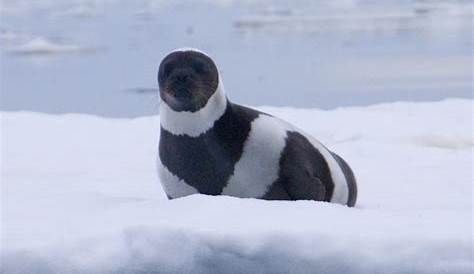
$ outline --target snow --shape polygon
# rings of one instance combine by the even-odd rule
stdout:
[[[17,54],[30,55],[45,55],[63,53],[75,53],[89,51],[93,50],[74,45],[63,44],[55,43],[43,37],[36,37],[23,44],[10,49],[9,51]]]
[[[472,233],[473,124],[472,120],[473,100],[450,99],[432,103],[393,103],[361,107],[340,108],[332,111],[267,107],[261,109],[285,119],[317,137],[351,164],[358,178],[359,198],[356,208],[348,208],[340,205],[309,201],[267,201],[198,195],[168,201],[160,187],[155,170],[158,139],[159,116],[131,119],[114,119],[78,114],[52,115],[28,112],[2,112],[1,117],[2,146],[1,153],[1,273],[365,273],[472,273],[473,260]]]

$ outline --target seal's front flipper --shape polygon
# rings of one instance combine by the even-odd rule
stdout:
[[[286,188],[288,193],[292,200],[306,200],[325,201],[326,193],[326,189],[324,184],[319,178],[314,176],[308,172],[304,172],[307,173],[303,176],[299,175],[297,180],[289,178]]]

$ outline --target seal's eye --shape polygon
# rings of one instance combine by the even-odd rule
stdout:
[[[193,63],[193,67],[196,72],[200,74],[203,74],[208,72],[209,70],[209,66],[205,63],[201,61],[196,61]]]
[[[164,78],[168,77],[170,74],[174,67],[172,64],[168,63],[166,63],[163,68],[163,74]]]

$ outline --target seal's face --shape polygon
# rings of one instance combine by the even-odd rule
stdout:
[[[175,111],[189,111],[194,112],[205,106],[208,100],[214,93],[217,89],[219,80],[217,67],[210,57],[200,52],[188,50],[189,51],[180,51],[172,52],[164,58],[160,65],[158,75],[158,80],[161,99]]]

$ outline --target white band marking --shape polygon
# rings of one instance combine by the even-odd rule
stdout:
[[[286,129],[279,120],[267,115],[259,115],[251,124],[251,130],[247,139],[244,145],[243,152],[241,157],[235,166],[233,175],[229,179],[227,185],[223,190],[222,194],[226,195],[249,198],[261,198],[267,191],[269,186],[278,179],[279,171],[279,163],[281,154],[285,146],[285,140],[287,136]]]
[[[214,124],[225,112],[227,105],[227,100],[220,80],[217,88],[213,95],[208,100],[204,107],[195,112],[185,111],[175,111],[162,100],[160,102],[160,123],[163,128],[175,135],[187,135],[191,137],[197,137],[212,128]]]
[[[193,187],[187,184],[186,182],[170,172],[162,163],[160,159],[158,159],[157,164],[159,178],[164,191],[169,197],[173,198],[177,198],[194,194],[199,192]]]

